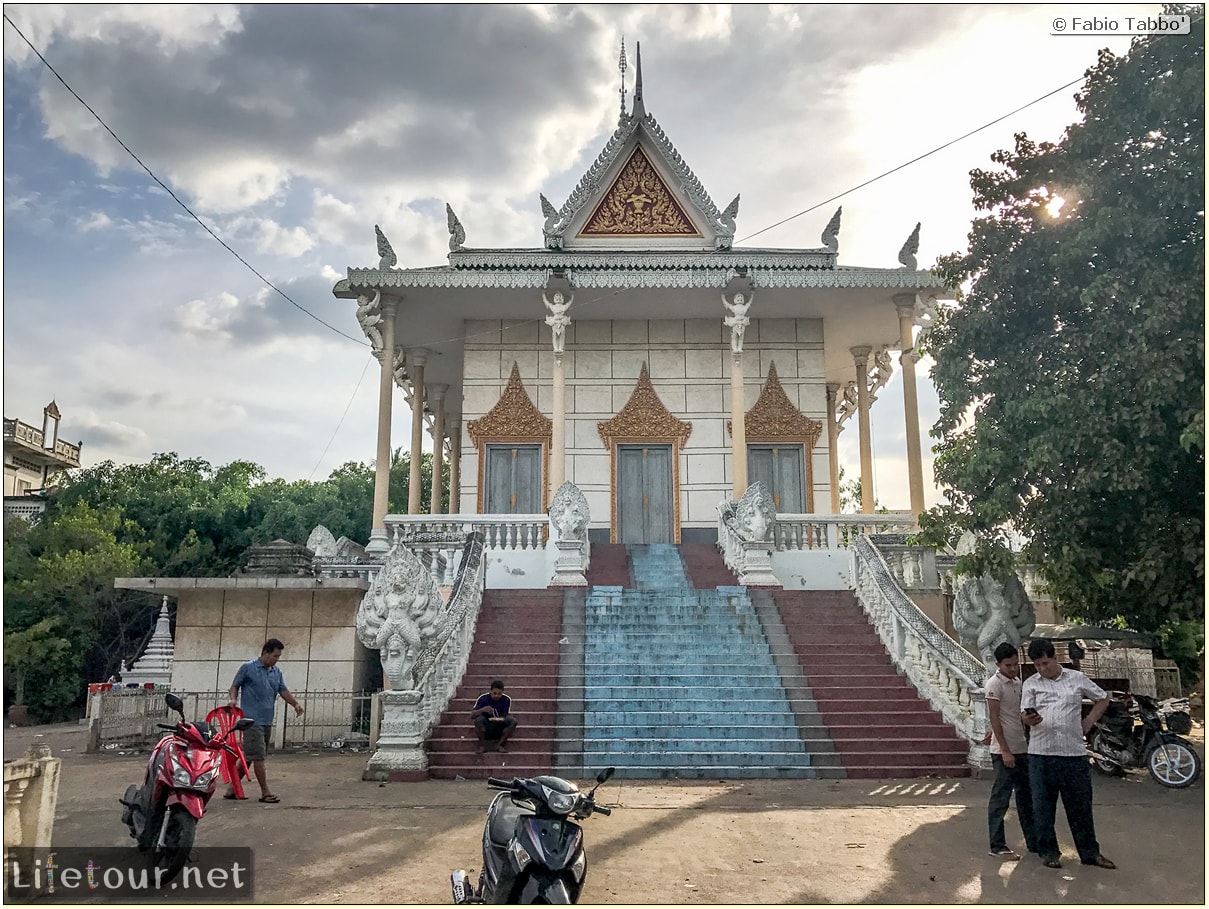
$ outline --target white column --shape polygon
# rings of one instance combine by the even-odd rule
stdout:
[[[385,553],[389,548],[384,520],[388,507],[391,448],[391,423],[394,380],[395,332],[395,318],[397,303],[393,298],[383,297],[381,301],[382,326],[381,333],[383,346],[380,352],[381,365],[379,391],[378,423],[371,536],[366,548],[367,553]]]
[[[449,385],[442,383],[434,383],[429,385],[427,390],[431,392],[431,399],[434,413],[433,440],[433,471],[430,500],[430,514],[441,514],[443,510],[442,478],[443,472],[445,411],[443,402]]]
[[[871,514],[874,510],[874,499],[869,414],[868,369],[868,358],[872,349],[869,345],[851,348],[857,375],[859,444],[860,456],[861,498],[861,513]]]
[[[917,518],[925,509],[922,464],[922,451],[919,420],[915,365],[917,357],[914,345],[914,322],[916,303],[915,294],[903,294],[894,296],[900,327],[900,342],[903,385],[908,474],[911,512]]]
[[[840,387],[839,383],[826,383],[826,415],[831,513],[837,514],[841,512],[839,481],[838,445],[838,427],[836,410],[837,398]]]
[[[409,360],[411,364],[412,406],[411,456],[409,480],[408,514],[420,514],[422,506],[422,490],[421,467],[424,406],[425,394],[424,371],[426,362],[427,350],[420,348],[408,351]]]
[[[546,323],[551,329],[554,360],[552,375],[552,434],[549,483],[549,500],[553,499],[554,494],[566,479],[565,432],[565,372],[564,368],[565,330],[571,320],[566,314],[573,301],[574,295],[567,296],[562,290],[556,290],[549,298],[543,291],[543,301],[550,314],[546,318]]]
[[[727,313],[723,320],[725,326],[731,328],[731,425],[732,447],[732,498],[737,500],[742,497],[748,486],[745,427],[744,375],[742,357],[744,332],[750,321],[748,314],[752,300],[750,285],[744,286],[736,292],[734,283],[722,295],[723,308]]]
[[[452,514],[460,513],[461,496],[460,489],[461,432],[460,421],[455,419],[450,421],[448,434],[450,447],[450,482],[448,512]]]

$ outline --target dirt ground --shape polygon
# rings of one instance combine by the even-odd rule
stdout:
[[[1095,817],[1102,850],[1120,866],[1116,872],[1079,865],[1061,810],[1057,824],[1065,862],[1061,870],[1045,869],[1034,856],[1008,864],[987,855],[987,780],[659,782],[610,781],[597,796],[600,803],[616,807],[611,817],[597,816],[584,823],[590,865],[584,904],[819,904],[824,903],[1205,904],[1205,780],[1184,791],[1165,790],[1143,773],[1119,779],[1095,777]],[[482,780],[379,784],[360,781],[365,753],[271,754],[270,784],[283,800],[278,805],[214,800],[199,828],[197,845],[253,846],[256,902],[280,904],[449,904],[449,871],[461,867],[477,876],[482,820],[490,795]],[[84,755],[84,726],[65,725],[4,730],[4,758],[19,757],[33,741],[48,743],[64,763],[53,841],[58,846],[132,846],[116,800],[128,783],[140,781],[145,756],[131,754]],[[1014,814],[1008,813],[1009,845],[1024,850]],[[1196,730],[1203,755],[1203,730]]]

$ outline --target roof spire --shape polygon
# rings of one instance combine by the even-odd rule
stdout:
[[[618,64],[620,73],[620,87],[619,91],[620,101],[620,116],[619,121],[624,121],[626,114],[626,98],[625,77],[628,67],[625,50],[624,35],[621,38],[620,52]]]
[[[634,93],[634,103],[632,116],[637,119],[645,117],[646,113],[643,99],[642,78],[640,47],[640,42],[636,42],[635,59],[636,78]]]

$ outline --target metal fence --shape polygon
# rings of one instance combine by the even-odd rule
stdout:
[[[302,691],[294,694],[305,710],[301,717],[295,716],[294,709],[281,702],[275,712],[272,740],[275,747],[317,747],[368,744],[373,693],[367,692],[336,691]],[[164,697],[168,690],[162,689],[117,689],[90,694],[88,750],[136,750],[151,747],[164,733],[156,724],[176,721],[176,714],[170,716]],[[228,692],[224,690],[209,692],[174,692],[183,700],[186,720],[203,720],[212,709],[228,704]]]

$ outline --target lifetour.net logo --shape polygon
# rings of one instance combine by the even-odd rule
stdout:
[[[190,854],[190,861],[169,881],[162,869],[152,867],[148,855],[132,847],[95,847],[10,848],[4,854],[4,903],[125,903],[146,901],[197,903],[212,902],[235,903],[252,901],[252,850],[248,848],[194,848]]]

